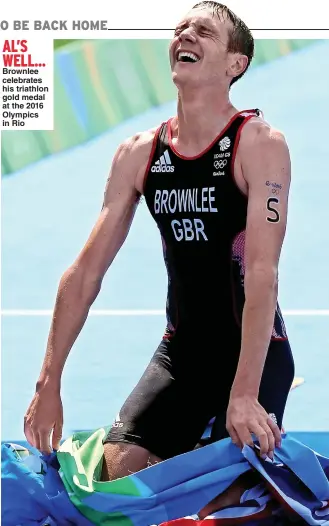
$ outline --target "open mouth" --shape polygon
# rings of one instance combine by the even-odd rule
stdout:
[[[177,54],[177,60],[178,62],[193,63],[197,62],[201,59],[194,53],[185,51],[179,51]]]

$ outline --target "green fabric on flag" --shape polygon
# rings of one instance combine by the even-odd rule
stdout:
[[[103,482],[100,481],[101,476],[104,450],[103,441],[107,435],[110,427],[104,427],[92,432],[78,432],[74,434],[61,445],[58,451],[57,456],[60,466],[60,474],[65,487],[72,502],[79,510],[86,517],[95,524],[108,525],[132,526],[131,520],[120,512],[110,513],[105,514],[97,511],[87,505],[84,501],[94,492],[107,493],[132,496],[139,496],[140,493],[133,480],[128,476],[113,481]]]

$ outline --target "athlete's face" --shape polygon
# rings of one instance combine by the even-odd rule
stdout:
[[[170,61],[174,83],[178,86],[189,85],[196,86],[230,84],[231,79],[240,73],[244,67],[245,63],[241,55],[231,53],[227,51],[229,36],[232,26],[231,22],[225,17],[219,18],[210,10],[203,8],[196,8],[191,10],[183,20],[177,25],[174,37],[170,45]],[[189,55],[183,54],[188,51]]]

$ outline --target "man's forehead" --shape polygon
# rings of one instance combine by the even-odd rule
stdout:
[[[210,9],[206,8],[193,8],[182,18],[178,25],[203,23],[213,29],[229,25],[229,21],[225,15],[220,13],[220,17]]]

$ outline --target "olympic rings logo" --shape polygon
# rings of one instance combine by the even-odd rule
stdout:
[[[215,161],[214,164],[215,169],[223,169],[227,164],[227,160],[225,159],[223,160]]]

